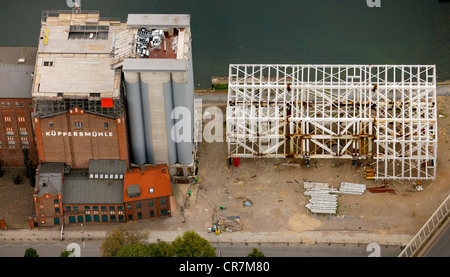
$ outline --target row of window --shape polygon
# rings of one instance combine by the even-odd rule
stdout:
[[[96,222],[100,222],[100,215],[92,215],[94,216],[88,215],[81,215],[77,216],[69,216],[69,223],[75,223],[92,222],[92,221]],[[125,218],[124,215],[118,215],[116,219],[116,215],[106,215],[101,215],[101,222],[116,222],[118,219],[118,222],[124,222]],[[59,222],[59,218],[54,218],[56,219],[54,220],[58,219],[58,222]],[[60,224],[58,223],[55,222],[55,224]]]
[[[94,216],[88,215],[81,215],[77,216],[69,216],[69,223],[77,223],[92,222],[92,221],[96,222],[100,222],[100,215],[92,215]],[[107,215],[101,215],[101,222],[115,222],[118,218],[118,222],[124,222],[124,215],[118,215],[116,220],[116,215],[109,215],[109,219]],[[161,209],[160,214],[163,215],[167,215],[167,209]],[[150,218],[155,217],[155,213],[152,209],[149,213]],[[138,212],[137,215],[137,219],[142,219],[143,217],[142,212]],[[58,217],[53,219],[55,224],[60,224],[60,220]],[[133,220],[133,217],[130,213],[128,216],[128,220]]]
[[[65,209],[67,211],[79,211],[78,206],[66,206]],[[102,206],[100,207],[101,211],[108,211],[107,206]],[[90,211],[91,206],[84,206],[84,211]],[[92,206],[92,210],[95,211],[99,211],[99,207],[97,206]],[[109,211],[115,211],[115,206],[109,206]],[[122,206],[118,206],[117,209],[119,211],[123,211],[123,207]]]
[[[9,147],[14,148],[16,146],[16,142],[13,140],[8,140],[7,143]],[[25,147],[25,148],[29,146],[29,141],[27,140],[22,140],[21,142],[21,146]],[[1,140],[0,143],[0,149],[3,145],[2,141]]]
[[[166,205],[167,203],[167,199],[165,198],[163,198],[159,200],[159,204],[162,205]],[[154,206],[154,202],[155,201],[151,200],[147,202],[148,206],[148,207],[152,207]],[[138,202],[137,201],[136,206],[137,209],[142,208],[142,202]],[[132,205],[131,204],[127,204],[127,210],[131,210],[132,209]]]
[[[82,129],[83,127],[83,126],[82,122],[77,121],[76,123],[75,121],[75,129]],[[104,128],[105,130],[109,129],[109,123],[105,122],[104,124]],[[53,129],[54,127],[54,126],[53,122],[49,122],[48,125],[49,125],[49,129]]]
[[[1,102],[1,106],[3,107],[7,106],[5,107],[10,107],[11,105],[11,103],[9,102]],[[18,103],[20,102],[16,102],[14,103],[15,107],[24,107],[24,103],[22,102]],[[29,107],[32,107],[33,105],[32,101],[31,103],[30,101],[28,104]]]

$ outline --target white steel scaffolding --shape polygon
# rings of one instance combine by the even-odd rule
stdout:
[[[376,164],[375,179],[436,179],[437,138],[436,71],[434,65],[289,65],[231,64],[229,70],[227,117],[227,140],[229,157],[253,158],[257,157],[278,158],[319,158],[374,159]]]

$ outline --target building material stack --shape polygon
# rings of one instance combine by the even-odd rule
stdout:
[[[336,189],[330,188],[328,183],[322,183],[304,182],[304,189],[306,190],[303,195],[311,196],[309,202],[306,206],[312,213],[329,214],[336,214],[337,206],[337,195],[331,194],[332,192],[336,192]]]

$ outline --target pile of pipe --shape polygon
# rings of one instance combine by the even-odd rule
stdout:
[[[342,182],[340,187],[338,191],[335,192],[338,193],[345,194],[360,195],[364,193],[366,189],[366,185],[362,184],[359,184]]]
[[[337,206],[337,195],[331,194],[332,193],[337,191],[337,190],[329,187],[329,184],[325,183],[304,182],[304,188],[305,190],[304,195],[311,197],[308,204],[306,206],[310,211],[314,213],[331,214],[336,214]]]

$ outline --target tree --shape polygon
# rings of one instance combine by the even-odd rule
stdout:
[[[75,250],[73,249],[71,250],[65,250],[60,253],[60,257],[68,257],[73,253],[74,253]]]
[[[194,231],[187,231],[180,237],[179,235],[172,243],[172,247],[174,252],[177,257],[216,257],[215,248],[211,246],[209,242]]]
[[[113,230],[107,234],[106,239],[101,245],[101,249],[104,257],[114,257],[120,249],[128,245],[136,243],[137,244],[142,244],[148,237],[149,233],[141,233],[137,231],[128,228],[124,226],[120,226],[119,228]]]
[[[249,257],[264,257],[266,256],[262,253],[264,252],[259,251],[257,248],[253,248],[252,252],[251,252],[246,256]]]
[[[153,257],[173,257],[175,256],[175,252],[174,249],[171,244],[164,241],[159,241],[156,243],[152,243],[148,245],[148,247],[150,251],[150,256]]]
[[[115,257],[150,257],[150,251],[149,247],[143,244],[139,243],[132,243],[123,247],[116,252]]]
[[[29,249],[26,249],[24,256],[25,257],[39,257],[39,255],[38,255],[36,250],[32,248],[27,248]]]

